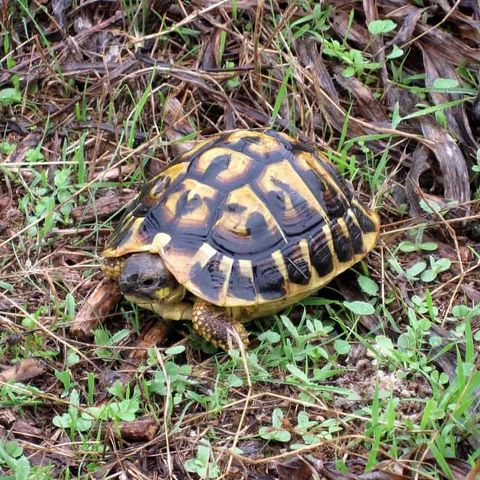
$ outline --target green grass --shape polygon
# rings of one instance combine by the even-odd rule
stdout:
[[[478,152],[456,136],[449,113],[465,110],[471,119],[478,83],[473,62],[450,66],[456,78],[430,77],[416,41],[386,46],[402,25],[379,4],[379,18],[366,24],[360,3],[345,4],[343,9],[306,1],[293,3],[286,11],[267,1],[263,10],[247,10],[237,1],[222,13],[210,6],[151,10],[135,2],[121,1],[124,19],[82,39],[73,22],[95,25],[116,13],[93,6],[66,10],[66,30],[73,40],[51,34],[57,29],[51,7],[16,0],[2,10],[0,70],[0,280],[0,408],[0,477],[15,480],[131,477],[222,478],[244,472],[247,478],[268,474],[300,455],[320,477],[359,472],[396,472],[405,478],[454,479],[456,467],[466,473],[479,459],[478,344],[480,340],[478,294],[479,245],[466,237],[445,194],[442,173],[432,154],[432,166],[420,178],[421,195],[413,200],[404,192],[416,148],[434,141],[424,137],[419,123],[428,118],[442,134],[452,135],[468,165],[472,205],[470,223],[478,213]],[[287,311],[248,324],[252,346],[245,352],[220,353],[194,333],[190,324],[175,323],[164,344],[151,347],[142,362],[130,357],[153,314],[122,301],[84,340],[74,338],[68,328],[101,278],[97,257],[121,212],[97,207],[105,199],[134,191],[180,151],[184,143],[230,127],[275,128],[317,144],[363,198],[381,212],[384,230],[378,246],[368,257],[340,279]],[[382,109],[388,122],[368,121],[353,80],[360,82]],[[160,65],[137,64],[119,74],[99,67],[105,55],[119,66],[141,54],[153,57]],[[157,428],[150,440],[129,438],[124,431],[145,417]],[[172,133],[170,98],[179,101],[184,129]],[[413,107],[406,112],[401,100],[390,103],[387,88],[413,96]],[[437,29],[462,38],[454,16]],[[341,102],[329,97],[329,85],[317,69],[321,61]],[[12,375],[8,367],[28,365],[24,377]],[[385,62],[376,54],[375,41],[384,46]],[[426,14],[420,21],[431,27],[437,23]],[[385,85],[381,70],[388,72],[389,84]],[[421,214],[411,213],[414,200]],[[212,57],[205,59],[207,41]],[[343,31],[334,20],[345,21]],[[65,68],[76,61],[79,69]]]

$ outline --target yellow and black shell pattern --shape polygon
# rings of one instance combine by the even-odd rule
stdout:
[[[178,282],[195,295],[219,306],[257,306],[290,298],[301,298],[316,290],[361,259],[373,248],[378,238],[379,222],[377,214],[360,203],[334,167],[319,150],[278,132],[240,130],[217,135],[199,143],[190,151],[181,156],[145,185],[138,197],[130,206],[110,238],[102,255],[108,259],[144,251],[159,254]]]

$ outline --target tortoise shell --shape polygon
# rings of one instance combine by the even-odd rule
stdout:
[[[109,240],[103,254],[104,258],[114,258],[142,251],[159,254],[178,282],[195,295],[219,306],[259,306],[284,299],[305,297],[360,260],[373,248],[378,238],[379,222],[377,214],[359,202],[333,165],[321,152],[282,133],[241,130],[214,136],[197,144],[194,149],[182,155],[143,187],[142,191],[132,203]]]

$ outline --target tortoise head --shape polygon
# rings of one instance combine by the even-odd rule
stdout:
[[[145,308],[153,309],[153,305],[160,302],[164,302],[173,303],[181,301],[185,295],[185,288],[179,284],[175,278],[167,268],[160,255],[152,253],[136,253],[116,258],[103,258],[102,269],[105,274],[114,279],[118,280],[121,291],[128,300]]]

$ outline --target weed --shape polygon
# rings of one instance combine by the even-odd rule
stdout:
[[[185,467],[187,471],[198,474],[201,479],[211,479],[218,478],[220,471],[219,467],[214,461],[211,448],[210,443],[207,439],[201,439],[197,448],[197,453],[195,458],[186,460]]]

